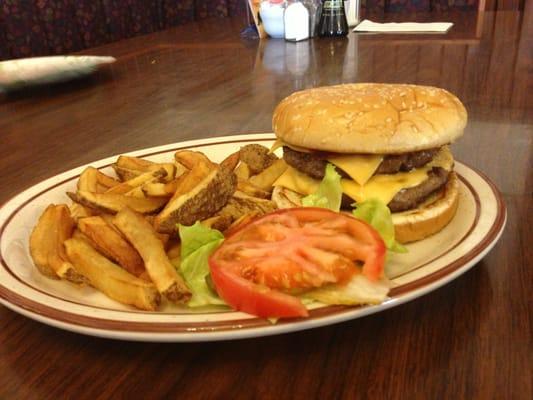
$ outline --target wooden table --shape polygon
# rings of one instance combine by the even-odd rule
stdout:
[[[379,314],[333,326],[279,336],[218,343],[178,344],[131,343],[88,337],[45,326],[0,307],[0,398],[18,399],[97,398],[308,398],[409,399],[532,399],[532,230],[533,138],[532,83],[533,15],[530,8],[523,13],[511,12],[417,16],[429,20],[454,20],[458,25],[447,35],[401,36],[350,35],[347,41],[321,39],[295,44],[272,40],[261,42],[239,38],[243,23],[240,19],[210,20],[93,49],[86,53],[116,56],[118,63],[88,79],[56,87],[28,91],[4,98],[0,103],[0,203],[29,186],[67,169],[118,153],[195,138],[271,131],[271,113],[278,101],[295,90],[313,86],[358,81],[410,82],[445,87],[460,96],[469,111],[469,122],[464,137],[453,146],[456,158],[486,173],[502,191],[508,210],[507,226],[499,243],[477,266],[453,282],[417,300]]]

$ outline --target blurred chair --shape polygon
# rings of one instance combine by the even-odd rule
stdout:
[[[12,58],[68,53],[126,38],[156,31],[206,17],[225,17],[245,12],[247,3],[242,0],[0,0],[0,60]]]

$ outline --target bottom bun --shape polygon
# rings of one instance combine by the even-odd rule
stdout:
[[[393,213],[392,218],[395,229],[395,237],[398,242],[403,243],[407,243],[417,241],[432,235],[440,231],[451,221],[455,214],[457,209],[459,196],[459,182],[455,173],[451,172],[447,183],[443,189],[438,192],[416,209],[398,213]],[[281,187],[275,186],[272,195],[272,199],[276,204],[278,208],[282,208],[301,207],[301,195],[291,190]]]
[[[399,213],[391,214],[395,228],[395,237],[398,242],[405,243],[421,240],[440,231],[451,221],[455,214],[457,209],[459,196],[459,182],[456,174],[451,172],[447,183],[444,188],[431,198],[432,202],[427,202],[415,209]]]

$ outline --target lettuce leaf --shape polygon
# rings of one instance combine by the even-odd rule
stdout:
[[[318,301],[324,304],[341,304],[346,305],[369,304],[380,304],[386,299],[390,288],[390,282],[385,277],[375,282],[371,281],[365,276],[361,274],[355,274],[347,284],[343,285],[329,285],[312,290],[303,294],[302,297]]]
[[[394,227],[390,210],[384,203],[376,199],[371,199],[364,202],[356,204],[357,209],[353,210],[353,215],[358,218],[367,222],[379,233],[388,249],[394,252],[401,253],[407,253],[407,248],[395,240],[395,236]]]
[[[307,196],[302,199],[302,205],[308,207],[317,207],[326,208],[335,211],[340,211],[341,202],[343,190],[341,184],[341,176],[336,171],[334,165],[328,163],[326,167],[325,174],[316,192]]]
[[[192,293],[192,297],[187,304],[190,307],[199,307],[209,305],[222,305],[226,304],[211,289],[208,285],[206,279],[209,274],[208,258],[220,245],[224,239],[223,234],[217,230],[212,229],[204,226],[198,222],[191,226],[187,226],[179,225],[179,233],[181,241],[181,261],[179,269]]]

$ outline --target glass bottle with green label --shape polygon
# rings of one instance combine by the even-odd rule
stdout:
[[[343,0],[325,0],[323,3],[319,26],[318,35],[324,37],[344,36],[348,34],[348,25],[347,23]]]

